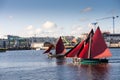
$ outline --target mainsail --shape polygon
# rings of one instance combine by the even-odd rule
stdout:
[[[56,54],[60,54],[63,53],[61,54],[66,53],[66,50],[63,42],[61,38],[62,37],[60,37],[56,45],[56,50],[55,48],[56,53],[55,51]]]
[[[112,56],[112,55],[105,42],[99,27],[98,27],[92,39],[92,43],[91,52],[91,57],[94,58],[104,58]]]

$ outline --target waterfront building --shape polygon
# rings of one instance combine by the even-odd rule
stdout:
[[[0,39],[0,48],[7,48],[7,39]]]
[[[57,40],[57,38],[51,37],[21,37],[12,35],[8,35],[7,38],[8,39],[0,39],[0,48],[15,49],[25,49],[23,48],[29,49],[34,48],[32,49],[44,47],[50,44],[56,44]],[[120,34],[111,34],[108,32],[104,32],[103,35],[107,45],[109,46],[107,47],[120,47]],[[77,44],[75,43],[73,43],[73,39],[76,37],[72,36],[62,36],[63,41],[65,46],[74,46]],[[88,34],[89,33],[85,33],[83,34],[78,38],[76,38],[77,42],[77,43],[83,40],[84,39],[85,39]]]
[[[103,33],[104,38],[109,47],[120,47],[120,34],[115,34]]]
[[[41,49],[42,48],[44,43],[37,43],[33,42],[35,43],[31,43],[31,48],[34,49]]]
[[[31,48],[34,49],[42,48],[45,47],[49,47],[45,45],[47,44],[45,43],[55,44],[55,43],[57,39],[53,37],[30,37],[29,39],[31,44]]]
[[[7,38],[8,42],[7,40],[8,44],[7,42],[7,48],[10,49],[30,49],[30,42],[29,38],[25,38],[17,36],[9,35],[8,36],[8,40]]]

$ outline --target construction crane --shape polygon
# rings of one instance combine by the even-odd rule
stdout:
[[[105,20],[103,19],[108,19],[112,18],[113,20],[113,35],[115,32],[115,18],[118,18],[120,16],[111,16],[113,17],[108,17],[97,19],[96,20],[96,21]]]

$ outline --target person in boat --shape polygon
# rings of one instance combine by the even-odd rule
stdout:
[[[73,63],[78,63],[79,62],[79,58],[75,57],[73,57]]]
[[[48,58],[52,58],[52,52],[49,52],[48,54]]]

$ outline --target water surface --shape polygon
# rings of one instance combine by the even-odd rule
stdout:
[[[119,48],[117,49],[110,49],[112,53],[113,56],[110,59],[109,57],[109,62],[108,64],[92,65],[81,65],[73,64],[71,59],[66,59],[61,63],[57,60],[55,58],[53,59],[48,58],[47,55],[43,55],[43,50],[37,50],[39,51],[32,50],[28,50],[12,51],[8,51],[4,53],[0,53],[0,80],[119,80],[120,76],[120,50]]]

